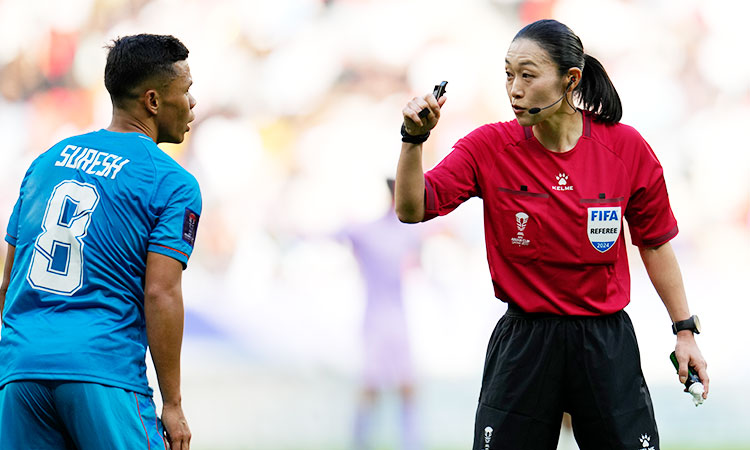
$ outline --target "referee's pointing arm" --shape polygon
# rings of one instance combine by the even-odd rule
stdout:
[[[404,121],[402,131],[402,146],[397,169],[395,188],[395,207],[398,218],[403,222],[414,223],[424,220],[424,192],[425,188],[422,161],[422,144],[427,138],[431,129],[437,125],[440,117],[440,110],[446,100],[445,95],[436,100],[434,95],[432,93],[412,99],[402,110]],[[426,107],[430,113],[423,119],[418,115]]]

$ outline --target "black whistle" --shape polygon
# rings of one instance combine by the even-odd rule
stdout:
[[[433,94],[435,96],[436,100],[440,98],[446,91],[447,81],[443,81],[434,87]],[[429,108],[425,108],[417,115],[421,118],[426,118],[430,112]]]

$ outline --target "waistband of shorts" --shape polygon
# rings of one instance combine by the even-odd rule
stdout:
[[[593,315],[569,315],[549,313],[533,313],[527,312],[522,309],[516,304],[512,302],[507,302],[508,308],[505,315],[509,317],[535,320],[540,319],[565,320],[572,320],[576,319],[580,320],[593,319],[598,319],[616,317],[619,315],[625,314],[624,309],[611,314]]]

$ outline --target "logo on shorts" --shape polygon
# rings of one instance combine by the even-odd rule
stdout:
[[[621,206],[615,207],[590,207],[587,211],[587,233],[592,246],[598,251],[603,253],[612,248],[617,240],[620,233],[621,219]]]
[[[528,223],[529,218],[528,214],[522,212],[518,212],[515,216],[516,220],[516,224],[518,231],[517,236],[511,239],[513,245],[526,246],[530,245],[530,240],[524,238],[524,232]]]
[[[485,447],[484,445],[485,450],[488,450],[490,447],[490,442],[492,437],[493,429],[492,427],[487,426],[484,430],[484,435]]]
[[[641,445],[641,449],[638,450],[656,450],[654,446],[650,446],[650,442],[651,438],[648,434],[644,434],[639,437],[639,438]]]
[[[557,186],[552,186],[551,189],[559,191],[571,191],[575,189],[572,185],[568,185],[568,181],[569,177],[566,173],[559,173],[555,178],[557,181]]]

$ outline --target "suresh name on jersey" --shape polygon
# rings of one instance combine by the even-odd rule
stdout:
[[[153,394],[147,383],[145,358],[147,343],[144,313],[144,283],[147,253],[154,252],[170,256],[186,266],[193,247],[202,205],[198,183],[193,176],[156,146],[153,140],[141,133],[120,133],[101,130],[61,141],[34,161],[25,175],[7,230],[6,241],[16,248],[10,284],[6,297],[0,341],[0,385],[19,379],[49,379],[93,382],[118,387],[148,395]]]
[[[614,313],[629,304],[630,278],[626,251],[622,237],[623,219],[627,220],[633,244],[640,246],[655,246],[671,240],[678,232],[677,223],[671,210],[661,166],[650,147],[635,129],[624,124],[606,125],[594,122],[590,113],[583,113],[583,134],[574,148],[564,153],[549,152],[536,140],[530,127],[522,127],[516,121],[483,125],[459,141],[451,152],[434,168],[425,174],[425,220],[448,213],[472,196],[482,197],[484,204],[484,223],[488,260],[495,293],[499,299],[515,303],[525,311],[572,315],[597,315]]]

